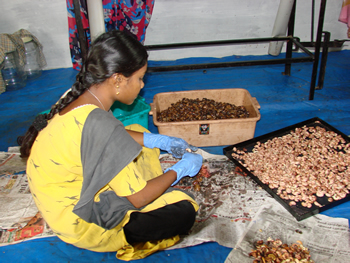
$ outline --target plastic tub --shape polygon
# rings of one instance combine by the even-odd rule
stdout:
[[[124,124],[124,126],[130,125],[133,124],[139,124],[145,128],[148,129],[148,116],[151,109],[150,105],[146,103],[144,98],[140,96],[138,96],[133,103],[134,104],[128,105],[118,102],[116,102],[112,105],[111,110],[114,116]]]
[[[256,123],[261,117],[259,110],[260,106],[256,99],[250,95],[248,91],[244,89],[235,88],[232,89],[197,90],[178,92],[173,92],[159,93],[154,96],[150,114],[153,115],[153,121],[160,134],[179,137],[184,139],[189,143],[195,146],[217,146],[234,144],[240,142],[253,138],[255,131]],[[250,114],[250,118],[211,120],[178,122],[161,122],[157,121],[157,114],[171,106],[171,104],[183,99],[183,98],[194,99],[201,99],[205,98],[214,100],[217,102],[224,102],[246,107]]]

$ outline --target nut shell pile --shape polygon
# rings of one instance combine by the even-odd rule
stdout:
[[[186,121],[209,120],[229,119],[238,118],[249,118],[249,111],[243,106],[237,106],[233,104],[221,102],[217,102],[213,100],[205,98],[201,99],[192,99],[184,98],[176,103],[172,103],[169,108],[160,112],[157,117],[157,121],[162,122],[181,122]]]
[[[310,256],[309,251],[306,247],[304,247],[301,241],[297,241],[289,246],[285,244],[279,239],[274,239],[268,238],[266,243],[262,240],[257,241],[255,245],[256,249],[251,252],[248,256],[254,257],[253,263],[288,263],[286,262],[293,263],[291,262],[298,263],[314,263]]]

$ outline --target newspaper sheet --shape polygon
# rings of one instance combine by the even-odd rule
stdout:
[[[8,152],[1,152],[0,155],[0,235],[0,246],[19,242],[25,239],[36,237],[52,236],[53,233],[40,215],[32,197],[30,193],[26,173],[25,175],[26,163],[19,156],[18,147],[11,147]]]
[[[285,210],[277,206],[269,205],[263,205],[250,223],[245,232],[239,240],[237,244],[226,259],[225,263],[249,263],[253,262],[254,257],[249,257],[249,253],[255,248],[254,243],[259,240],[266,242],[267,238],[278,239],[289,246],[299,240],[309,249],[312,260],[317,263],[346,263],[350,262],[349,228],[347,219],[337,218],[333,218],[323,215],[316,215],[298,222],[294,217]]]
[[[19,172],[25,171],[26,169],[26,161],[21,158],[20,159],[19,147],[9,147],[7,152],[0,152],[0,175],[5,173],[12,174]]]
[[[203,162],[202,169],[196,177],[192,178],[187,177],[182,180],[176,187],[186,190],[193,194],[200,207],[197,216],[196,221],[191,231],[190,235],[182,237],[181,242],[169,249],[191,246],[206,242],[214,241],[224,246],[231,247],[235,245],[247,226],[261,206],[267,203],[273,203],[279,205],[269,194],[260,187],[229,160],[226,156],[218,155],[213,155],[200,150],[198,151],[203,157]],[[160,160],[164,167],[168,167],[174,164],[177,160],[168,155],[164,155]]]
[[[269,217],[276,218],[274,222],[275,230],[273,237],[283,237],[285,222],[293,222],[300,228],[308,221],[304,220],[299,223],[281,205],[230,161],[226,156],[210,154],[199,149],[198,153],[203,156],[202,168],[197,176],[192,178],[188,177],[184,178],[176,187],[186,190],[193,194],[199,205],[196,221],[189,235],[181,236],[181,242],[168,249],[173,249],[196,245],[206,242],[217,242],[224,246],[234,248],[236,244],[240,244],[230,255],[227,262],[252,262],[252,258],[248,258],[248,261],[238,261],[235,254],[231,256],[232,253],[236,253],[242,250],[240,256],[247,260],[246,256],[249,251],[242,238],[247,236],[246,232],[257,220],[261,221],[260,217],[267,212],[261,208],[268,206],[273,207],[274,213]],[[14,148],[10,152],[0,153],[0,246],[40,237],[45,237],[54,235],[49,226],[45,223],[37,209],[29,190],[25,172],[25,165],[19,157],[18,149]],[[341,240],[337,235],[329,233],[326,237],[324,233],[328,224],[342,233],[347,237],[349,242],[348,224],[346,219],[335,219],[318,215],[307,220],[315,220],[320,228],[312,228],[313,222],[306,229],[311,229],[315,239],[307,238],[309,247],[312,252],[317,254],[319,250],[327,250],[323,246],[327,240]],[[178,160],[168,154],[160,155],[160,160],[163,170],[175,164]],[[349,256],[349,245],[345,242],[341,242],[347,249],[338,249],[339,253]],[[320,245],[321,235],[325,240]],[[331,262],[348,262],[346,261],[327,261]],[[305,230],[304,235],[310,232]],[[292,229],[297,226],[293,225]],[[335,222],[335,226],[331,225]]]

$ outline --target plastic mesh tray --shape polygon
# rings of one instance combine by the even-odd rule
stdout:
[[[254,147],[258,142],[263,143],[275,137],[281,137],[285,135],[289,134],[297,128],[301,128],[304,126],[310,127],[314,127],[319,126],[324,128],[328,131],[332,131],[343,137],[346,143],[350,143],[349,137],[344,134],[327,123],[317,117],[287,127],[252,139],[230,146],[224,148],[223,150],[224,154],[238,166],[242,169],[242,171],[252,178],[255,181],[265,190],[271,195],[286,209],[299,221],[326,210],[330,208],[350,200],[350,193],[346,195],[343,199],[331,202],[328,201],[328,197],[317,197],[317,202],[324,206],[320,207],[313,204],[311,208],[307,208],[302,206],[300,202],[293,206],[288,205],[289,200],[285,200],[277,195],[277,189],[273,189],[268,186],[260,181],[259,178],[245,168],[240,161],[232,157],[233,149],[235,147],[239,150],[245,150],[250,153]],[[346,168],[349,169],[349,166]]]

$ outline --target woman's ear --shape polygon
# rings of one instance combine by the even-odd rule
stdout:
[[[122,75],[118,73],[116,73],[112,75],[112,80],[113,78],[114,85],[119,85],[122,79],[121,80]]]
[[[124,81],[128,79],[129,78],[127,78],[123,75],[119,73],[116,73],[112,75],[113,81],[114,81],[114,85],[118,86],[119,85]]]

